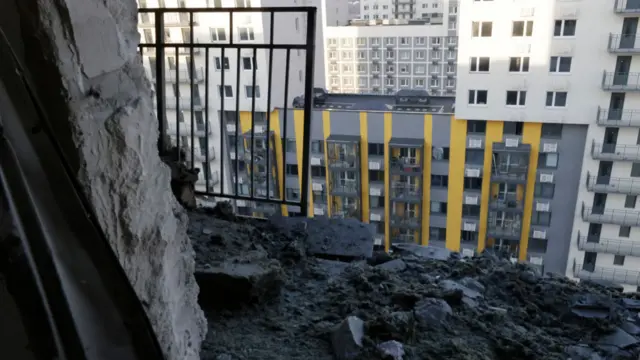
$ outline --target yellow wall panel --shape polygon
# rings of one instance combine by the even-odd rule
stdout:
[[[423,171],[423,177],[421,186],[422,192],[422,228],[421,245],[427,245],[429,240],[430,214],[430,204],[431,170],[432,148],[432,114],[426,114],[424,120],[424,148]]]
[[[361,203],[362,211],[362,221],[366,223],[370,223],[370,205],[369,190],[368,153],[368,129],[367,112],[360,112],[360,147],[361,155],[360,153],[361,161],[360,169],[361,177],[361,195],[362,199]]]
[[[492,152],[492,146],[494,142],[501,142],[502,140],[504,123],[500,121],[487,121],[485,140],[485,148],[483,174],[480,217],[479,232],[478,252],[482,252],[485,248],[486,244],[488,213],[488,208],[491,195],[491,183],[490,183],[493,153]]]
[[[327,201],[327,216],[331,217],[331,209],[332,199],[330,195],[330,174],[329,170],[328,149],[327,140],[330,135],[331,123],[331,116],[330,112],[325,110],[322,113],[324,140],[325,167],[326,179],[326,184],[325,189]]]
[[[384,114],[384,171],[385,195],[385,235],[385,251],[389,251],[391,238],[389,222],[391,209],[390,204],[390,170],[389,166],[390,162],[389,143],[392,136],[392,113],[386,112]]]
[[[459,251],[462,222],[462,214],[464,181],[465,159],[466,146],[467,120],[455,119],[452,115],[451,126],[449,161],[448,198],[447,203],[447,225],[446,248],[453,251]]]
[[[519,261],[527,261],[527,252],[533,206],[533,201],[536,179],[536,174],[538,163],[541,134],[541,123],[525,123],[523,130],[523,143],[531,145],[530,159],[527,178],[522,231],[519,249]]]
[[[276,108],[271,114],[270,121],[270,125],[271,131],[273,131],[275,135],[275,153],[278,184],[278,190],[280,198],[284,199],[285,195],[284,177],[283,150],[281,138],[281,132],[279,114],[279,112]],[[288,216],[288,211],[286,205],[281,205],[281,211],[283,216]]]
[[[304,134],[304,110],[294,110],[294,129],[296,141],[296,154],[298,166],[298,173],[300,193],[301,195],[302,191],[308,191],[308,206],[307,211],[308,217],[313,217],[314,211],[312,188],[312,184],[309,184],[309,187],[307,189],[303,189],[302,184],[302,174],[303,168],[302,169],[303,160],[303,148],[305,144],[303,144]],[[311,146],[307,143],[306,146]],[[312,177],[309,177],[310,182]]]

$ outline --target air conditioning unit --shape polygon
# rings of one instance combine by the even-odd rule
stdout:
[[[473,257],[475,254],[473,250],[472,249],[468,249],[464,248],[466,249],[462,249],[462,256],[465,257]]]
[[[539,182],[542,183],[553,183],[554,179],[554,174],[552,173],[541,173],[539,176]]]
[[[505,141],[505,146],[508,147],[518,147],[519,145],[519,139],[517,138],[506,138]]]
[[[546,239],[546,231],[542,230],[534,230],[532,234],[532,237],[536,239],[542,239],[542,240]]]

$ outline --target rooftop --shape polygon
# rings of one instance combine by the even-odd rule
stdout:
[[[396,99],[394,94],[386,95],[352,94],[342,94],[330,93],[325,103],[321,105],[316,104],[314,108],[321,109],[352,110],[355,111],[414,112],[423,113],[453,113],[455,100],[455,96],[429,96],[429,104],[425,106],[395,105]]]

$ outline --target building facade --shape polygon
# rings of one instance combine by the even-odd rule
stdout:
[[[356,93],[391,94],[403,89],[415,89],[426,90],[436,96],[451,96],[455,94],[456,82],[457,40],[456,31],[448,29],[446,24],[432,25],[422,21],[412,23],[397,21],[395,25],[379,22],[373,25],[363,22],[353,22],[350,26],[330,27],[325,29],[326,52],[325,56],[327,80],[326,85],[329,91],[337,93]]]
[[[557,1],[503,2],[466,0],[461,2],[459,42],[458,89],[456,100],[456,119],[487,121],[487,144],[493,146],[497,164],[510,166],[509,172],[519,169],[521,163],[511,164],[522,149],[528,151],[528,170],[523,223],[547,222],[547,249],[553,247],[559,251],[553,257],[566,256],[564,272],[573,278],[608,281],[624,285],[626,290],[635,290],[640,283],[640,251],[636,239],[640,233],[640,212],[637,207],[640,170],[640,118],[636,109],[640,106],[640,85],[637,25],[640,14],[640,2],[631,0],[575,2]],[[512,122],[523,130],[516,139],[506,132]],[[560,128],[550,140],[545,129]],[[508,149],[509,161],[501,161],[503,147]],[[547,199],[538,195],[538,188],[552,195]],[[523,248],[521,241],[511,244]]]
[[[427,21],[433,24],[441,24],[449,21],[447,17],[452,16],[454,22],[457,11],[459,0],[361,0],[360,5],[360,18],[366,20],[382,20],[391,19],[414,20],[419,19]]]

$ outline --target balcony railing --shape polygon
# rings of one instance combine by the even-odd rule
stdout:
[[[490,208],[498,210],[523,210],[524,206],[523,201],[519,201],[516,195],[514,193],[513,195],[503,196],[492,198],[489,202]]]
[[[612,193],[632,195],[640,195],[640,179],[628,178],[617,178],[605,176],[596,176],[587,174],[586,186],[589,191],[603,193]]]
[[[415,216],[405,215],[404,216],[398,215],[391,215],[391,226],[398,228],[404,228],[419,229],[421,225],[420,223],[421,219]]]
[[[301,95],[305,98],[313,98],[313,81],[315,50],[316,7],[294,7],[205,8],[145,8],[139,9],[140,17],[153,19],[153,36],[155,43],[145,42],[139,45],[141,55],[154,57],[155,105],[160,136],[158,140],[159,150],[163,153],[174,145],[182,149],[179,135],[175,144],[166,144],[167,124],[167,109],[194,110],[202,111],[206,130],[211,129],[220,135],[226,134],[224,122],[216,120],[216,126],[212,127],[213,119],[218,119],[217,112],[240,111],[240,96],[224,101],[211,101],[220,97],[219,88],[210,89],[208,84],[215,84],[224,89],[226,85],[232,86],[237,92],[245,86],[259,86],[269,90],[262,97],[266,97],[266,110],[277,107],[290,108],[293,97]],[[241,186],[259,183],[259,178],[263,178],[268,195],[278,187],[261,174],[247,168],[231,166],[231,159],[219,157],[220,184],[216,187],[217,191],[197,191],[196,194],[218,198],[235,199],[243,203],[271,204],[272,209],[282,204],[300,207],[302,216],[307,216],[309,191],[301,191],[300,201],[286,200],[281,193],[274,198],[261,198],[255,195],[254,186],[249,186],[249,194],[243,194]],[[262,13],[264,21],[264,39],[261,35],[249,42],[239,39],[239,33],[223,42],[198,42],[194,30],[195,19],[201,14],[218,14],[231,24],[243,14]],[[184,76],[180,71],[174,77],[187,81],[191,90],[180,94],[180,98],[167,94],[166,81],[171,81],[172,77],[166,70],[166,55],[175,53],[176,49],[203,55],[193,56],[187,70],[195,76]],[[261,76],[257,76],[257,67],[236,76],[224,71],[219,72],[211,67],[214,52],[240,57],[244,53],[250,53],[257,59],[259,51],[267,60],[260,68]],[[302,138],[298,145],[302,148],[302,163],[297,165],[303,169],[301,183],[303,189],[309,188],[310,164],[310,134],[312,102],[304,102]],[[289,94],[292,60],[303,62],[304,94]],[[278,33],[286,35],[275,35],[275,17],[288,14],[302,16],[303,29],[297,30],[292,24]],[[185,35],[181,43],[165,37],[168,25],[186,23],[187,30],[182,30]],[[250,144],[256,136],[253,123],[256,118],[256,97],[249,99],[251,111],[251,121]],[[207,149],[212,145],[217,149],[223,149],[224,136],[208,137]],[[283,138],[288,138],[289,122],[288,111],[282,111]],[[225,187],[226,171],[231,171],[234,179],[247,179],[242,184],[238,181]],[[188,164],[195,164],[197,150],[191,149],[186,154]],[[174,56],[175,68],[182,69],[184,58]],[[274,159],[267,155],[266,169],[272,169]],[[286,169],[286,157],[284,153],[278,171]],[[199,143],[192,132],[189,143],[199,147]],[[271,113],[267,113],[266,128],[271,129]],[[207,178],[205,189],[211,189],[211,179]],[[250,146],[250,158],[254,158],[254,146]],[[240,153],[240,149],[228,149],[228,153]],[[289,36],[302,32],[301,39]],[[265,78],[264,84],[257,81]],[[201,172],[202,177],[210,172]],[[192,120],[190,128],[195,128]],[[230,105],[235,101],[235,107]]]
[[[634,72],[606,72],[606,70],[603,74],[602,83],[602,90],[621,91],[640,91],[640,73]]]
[[[342,193],[349,194],[359,194],[360,192],[360,187],[356,184],[341,184],[337,183],[339,184],[334,184],[331,188],[331,192],[334,193],[338,194]]]
[[[629,256],[640,256],[640,242],[630,240],[608,239],[595,236],[584,236],[578,233],[577,241],[578,243],[578,248],[582,251],[596,252],[616,255]]]
[[[520,226],[502,226],[489,224],[488,228],[488,232],[491,236],[499,238],[501,237],[510,238],[520,238],[522,230]]]
[[[144,28],[151,27],[155,27],[157,22],[156,20],[156,16],[163,16],[164,25],[167,27],[173,27],[177,26],[182,27],[189,27],[191,22],[190,12],[178,12],[183,9],[176,9],[174,8],[172,13],[165,13],[162,15],[156,15],[141,11],[139,15],[139,27]],[[193,17],[193,25],[198,25],[198,14],[194,12]]]
[[[583,203],[581,212],[582,218],[586,222],[606,224],[612,224],[626,226],[640,226],[640,212],[627,210],[610,210],[600,207],[598,208],[586,207]]]
[[[616,53],[633,53],[640,52],[640,37],[635,34],[610,34],[609,39],[608,48],[609,52]]]
[[[328,158],[330,168],[343,169],[359,169],[358,156],[354,155],[342,154],[338,156],[333,156]]]
[[[585,265],[578,263],[574,263],[573,268],[573,273],[575,277],[584,280],[593,280],[606,281],[618,284],[623,284],[639,286],[640,284],[640,272],[634,270],[600,267]]]
[[[640,14],[640,3],[637,2],[633,0],[615,0],[614,5],[614,13],[629,14]]]
[[[491,175],[492,179],[499,181],[507,181],[511,180],[518,181],[526,181],[528,173],[528,166],[520,164],[493,164],[492,171]]]
[[[611,144],[596,143],[596,141],[592,142],[591,154],[593,159],[609,161],[640,161],[640,145]]]
[[[422,165],[418,159],[410,157],[392,157],[391,160],[391,169],[404,172],[413,172],[417,173],[421,172]]]
[[[397,235],[392,237],[391,242],[396,244],[399,243],[416,243],[418,242],[415,236],[416,235],[409,235],[403,234],[401,235]]]
[[[640,127],[640,110],[633,110],[611,109],[604,109],[599,107],[597,113],[597,124],[601,126],[633,127]]]
[[[391,196],[396,199],[409,198],[420,198],[421,195],[420,190],[417,185],[403,184],[394,184],[392,187]]]

